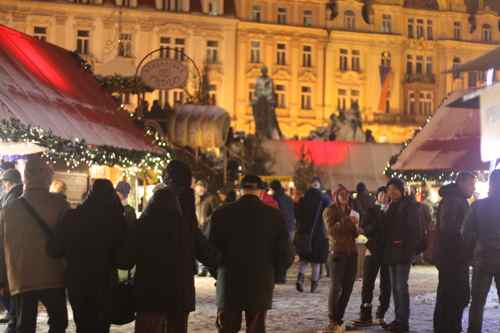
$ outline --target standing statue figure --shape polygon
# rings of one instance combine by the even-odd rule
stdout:
[[[276,100],[273,83],[272,79],[268,75],[268,69],[264,65],[261,69],[261,76],[256,79],[255,88],[255,95],[252,104],[253,114],[255,122],[255,133],[258,138],[265,139],[278,140],[282,138],[282,134],[278,123],[275,111],[276,104]]]

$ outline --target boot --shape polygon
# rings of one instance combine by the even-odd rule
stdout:
[[[311,293],[313,293],[318,289],[319,283],[320,282],[315,281],[311,281]]]
[[[304,274],[300,273],[299,272],[297,278],[296,287],[297,291],[302,293],[303,291],[304,293],[304,281],[305,279]]]
[[[360,308],[360,316],[359,320],[354,321],[355,326],[369,326],[373,325],[372,310],[372,305],[370,304],[362,304]]]

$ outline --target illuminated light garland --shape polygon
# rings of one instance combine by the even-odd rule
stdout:
[[[13,118],[8,120],[4,119],[0,121],[0,141],[9,142],[20,142],[36,144],[47,149],[43,154],[47,161],[53,164],[59,161],[64,163],[69,170],[84,166],[89,167],[93,165],[110,166],[117,166],[127,169],[139,171],[140,170],[150,170],[155,172],[159,176],[173,157],[172,153],[168,150],[168,143],[162,140],[161,141],[155,140],[159,147],[165,149],[165,154],[157,154],[148,152],[119,148],[108,146],[97,146],[88,144],[83,140],[76,138],[72,140],[67,139],[63,139],[52,134],[52,132],[38,127],[23,124],[18,120]]]

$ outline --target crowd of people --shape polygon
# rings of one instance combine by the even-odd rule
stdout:
[[[120,280],[119,269],[134,276],[135,333],[188,332],[188,315],[195,310],[195,275],[216,278],[217,330],[222,333],[240,332],[244,313],[247,333],[265,333],[267,311],[272,308],[274,285],[286,283],[289,268],[298,255],[297,292],[306,292],[306,273],[311,266],[310,293],[316,293],[323,273],[330,277],[328,308],[329,330],[335,332],[380,324],[387,332],[404,333],[410,330],[409,280],[412,264],[426,250],[431,253],[427,257],[440,270],[434,317],[434,333],[462,333],[462,315],[471,298],[468,333],[481,333],[483,310],[492,280],[500,281],[500,204],[500,171],[491,173],[489,197],[469,205],[469,200],[475,190],[475,175],[467,173],[460,174],[454,183],[442,187],[434,225],[429,209],[408,192],[402,179],[393,178],[372,196],[363,183],[358,184],[355,194],[339,183],[331,194],[324,191],[319,177],[312,179],[309,189],[299,198],[290,197],[277,179],[267,185],[256,175],[245,175],[238,188],[224,187],[210,194],[207,184],[201,180],[194,182],[189,166],[177,160],[170,162],[163,174],[163,185],[157,187],[139,219],[128,202],[131,186],[122,181],[115,186],[107,179],[96,179],[82,203],[73,209],[68,204],[63,184],[52,184],[53,170],[39,158],[31,158],[26,162],[23,178],[13,165],[5,165],[0,178],[2,189],[0,203],[0,301],[6,310],[6,333],[35,333],[39,301],[46,307],[51,333],[65,332],[68,325],[67,299],[71,305],[78,333],[110,333],[116,301],[113,290]],[[366,247],[363,271],[362,296],[359,318],[347,324],[344,317],[357,275],[360,242]],[[376,279],[379,275],[379,302],[374,319],[372,306]],[[394,321],[386,323],[385,318],[392,297],[394,305]],[[471,286],[468,268],[473,265]]]

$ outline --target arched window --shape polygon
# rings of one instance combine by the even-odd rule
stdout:
[[[391,53],[387,51],[383,51],[381,55],[381,66],[384,67],[391,67]]]
[[[492,40],[492,29],[490,25],[488,24],[484,24],[482,27],[482,40],[484,41],[488,41],[488,42]]]
[[[348,30],[352,31],[355,30],[355,15],[353,11],[349,10],[346,10],[344,14],[345,18],[344,21],[345,29]]]
[[[458,57],[454,57],[453,60],[453,69],[454,69],[459,65],[461,64],[461,59]],[[461,74],[458,72],[453,72],[453,79],[456,79],[461,78]]]

